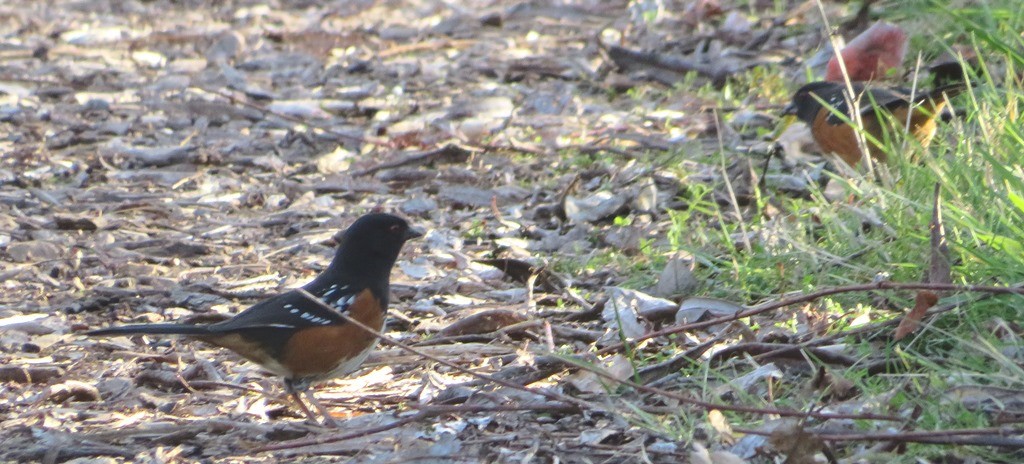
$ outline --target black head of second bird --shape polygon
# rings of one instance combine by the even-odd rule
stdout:
[[[826,102],[837,108],[845,103],[842,84],[821,81],[808,83],[796,91],[793,96],[790,104],[785,107],[782,112],[783,115],[794,115],[800,120],[808,124],[813,123],[819,112],[823,107],[822,102]]]

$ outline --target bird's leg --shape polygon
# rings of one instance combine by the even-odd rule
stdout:
[[[283,380],[286,390],[295,401],[311,423],[319,425],[319,421],[302,399],[301,393],[305,392],[308,393],[309,383],[302,381],[298,381],[288,378]],[[336,427],[338,425],[323,406],[309,393],[307,396],[318,410],[324,418],[324,425],[330,427]]]
[[[305,390],[306,396],[309,400],[324,418],[324,425],[331,428],[338,428],[339,424],[334,419],[330,413],[316,398],[312,391]]]

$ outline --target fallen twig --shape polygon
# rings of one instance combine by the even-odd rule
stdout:
[[[760,354],[754,355],[752,359],[759,360],[779,356],[811,347],[826,345],[843,338],[857,336],[870,333],[876,333],[882,330],[899,324],[900,319],[895,318],[877,323],[865,325],[843,332],[821,337],[802,343]],[[933,307],[926,313],[925,317],[931,317],[954,309],[968,302],[965,301],[957,301]],[[879,373],[883,364],[889,364],[888,360],[881,363],[877,363],[868,366],[868,373]],[[975,298],[969,302],[977,302],[996,295],[992,293]],[[1015,284],[1015,288],[1021,284]]]
[[[399,167],[420,165],[440,159],[447,158],[457,161],[463,161],[471,156],[475,152],[462,146],[451,144],[447,144],[442,147],[413,154],[396,161],[385,163],[354,172],[351,177],[359,177],[373,174],[383,170],[394,169]]]
[[[908,283],[881,281],[874,283],[835,287],[763,304],[745,311],[731,315],[700,322],[671,326],[664,329],[652,332],[630,341],[631,344],[636,345],[644,341],[686,331],[696,330],[749,317],[796,304],[812,301],[827,296],[844,293],[884,290],[925,290],[959,292],[979,292],[997,294],[1024,294],[1024,287],[1018,285],[1010,287],[970,285],[962,285],[935,283]],[[597,354],[606,354],[620,351],[625,347],[625,343],[618,343],[599,350]]]
[[[562,403],[550,402],[544,403],[533,403],[502,405],[445,405],[413,404],[409,407],[422,411],[430,411],[437,414],[458,413],[503,412],[526,411],[563,412],[574,412],[580,410],[576,407]]]
[[[1024,434],[1024,428],[980,428],[974,429],[924,431],[853,433],[829,433],[817,434],[811,431],[808,432],[823,440],[848,442],[853,441],[886,441],[906,443],[920,443],[987,446],[1018,447],[1024,446],[1024,437],[1011,437],[1005,435],[1019,435]],[[775,432],[741,428],[733,428],[733,432],[755,435],[770,436]]]
[[[657,395],[676,400],[682,403],[710,411],[712,410],[729,411],[767,415],[776,415],[784,417],[811,417],[824,420],[831,419],[873,420],[892,421],[904,421],[903,417],[875,414],[860,414],[826,413],[811,411],[803,411],[766,408],[709,402],[692,398],[688,396],[665,390],[640,384],[629,380],[619,379],[603,371],[594,368],[581,361],[569,357],[555,356],[554,357],[561,360],[565,363],[592,373],[602,378],[643,392]]]
[[[727,69],[715,64],[705,64],[675,56],[669,56],[653,52],[638,51],[615,45],[610,45],[605,47],[609,56],[617,66],[624,68],[633,68],[644,66],[657,68],[683,74],[691,72],[695,72],[710,78],[714,85],[719,86],[724,84],[726,78],[735,73],[734,69]]]
[[[65,369],[55,366],[7,365],[9,366],[0,366],[0,382],[25,383],[47,383],[53,379],[62,377]]]
[[[800,353],[804,351],[825,363],[839,365],[847,367],[854,365],[858,362],[857,358],[818,347],[800,347],[794,344],[781,344],[752,342],[733,345],[714,353],[709,362],[719,362],[737,356],[745,354],[754,355],[767,355],[758,359],[788,358],[793,359],[805,359]]]
[[[312,127],[338,137],[358,142],[381,146],[386,145],[390,142],[384,139],[360,135],[347,134],[333,130],[327,127],[320,126],[313,122],[289,115],[273,111],[259,105],[251,103],[230,93],[216,89],[203,87],[202,90],[219,96],[228,100],[233,103],[239,104],[248,107],[265,114],[274,116],[294,123]]]
[[[281,443],[263,446],[255,450],[259,452],[290,450],[305,447],[348,440],[366,436],[394,429],[430,417],[440,414],[440,412],[427,411],[421,411],[416,414],[409,416],[387,424],[373,427],[365,428],[349,433],[327,437],[289,441]]]

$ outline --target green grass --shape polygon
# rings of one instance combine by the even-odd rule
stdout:
[[[1024,68],[1023,18],[1017,1],[994,0],[957,8],[936,0],[885,3],[886,20],[902,23],[913,38],[910,53],[932,58],[957,43],[975,48],[985,65],[970,91],[954,100],[961,118],[943,126],[930,147],[910,157],[899,140],[890,140],[886,181],[836,178],[846,194],[827,201],[823,192],[813,191],[810,199],[774,198],[774,217],[756,213],[768,205],[763,197],[756,206],[741,208],[741,220],[732,206],[718,205],[709,187],[691,184],[682,194],[689,207],[668,213],[671,226],[660,245],[644,251],[642,259],[624,259],[613,252],[593,259],[584,267],[613,266],[628,283],[645,283],[664,261],[653,258],[683,249],[697,258],[696,276],[704,285],[699,294],[752,305],[787,292],[869,282],[883,272],[892,281],[919,282],[928,271],[930,260],[929,228],[935,184],[941,185],[942,215],[952,257],[952,282],[961,284],[1008,285],[1024,281],[1024,90],[1016,75]],[[968,407],[951,393],[978,385],[1024,391],[1024,370],[1016,339],[999,332],[1024,319],[1024,297],[1000,296],[968,304],[925,323],[905,340],[894,344],[888,331],[870,339],[848,339],[847,352],[865,360],[898,359],[906,369],[891,374],[868,375],[861,366],[834,371],[855,384],[863,400],[876,412],[904,413],[916,407],[921,415],[912,425],[915,430],[992,427],[994,415]],[[913,303],[912,292],[888,292],[885,306],[875,293],[840,294],[811,304],[810,310],[832,320],[828,333],[846,330],[858,314],[876,321],[900,317]],[[777,103],[786,101],[788,81],[778,69],[762,68],[745,73],[721,91],[681,86],[671,92],[689,92],[726,106],[750,104],[739,96],[753,93]],[[906,463],[949,456],[982,456],[990,460],[1015,461],[1015,457],[995,448],[911,444],[904,453],[884,458],[889,461]],[[689,393],[715,402],[714,388],[751,370],[752,363],[726,363],[714,367],[699,362],[680,372],[703,386]],[[706,412],[681,410],[677,416],[668,418],[632,411],[636,425],[688,439],[706,420]],[[805,390],[806,376],[787,377],[776,381],[774,405],[805,409],[826,402]],[[787,308],[772,318],[747,322],[762,329],[771,324],[795,332],[798,308]],[[764,418],[728,413],[735,426],[752,426]],[[764,405],[763,391],[731,400],[750,405]],[[664,359],[639,352],[633,362],[644,366]],[[880,430],[880,424],[859,422],[863,430]],[[745,233],[752,235],[749,248],[735,236]]]
[[[1018,34],[1024,24],[1012,0],[998,0],[956,9],[936,0],[885,3],[885,19],[903,24],[912,38],[911,56],[920,52],[925,61],[959,44],[975,48],[984,65],[972,79],[972,88],[953,102],[960,116],[942,127],[928,149],[907,145],[898,137],[885,137],[889,160],[880,179],[833,177],[840,192],[811,191],[808,199],[792,198],[772,192],[759,192],[752,204],[739,207],[719,202],[720,192],[705,183],[685,181],[676,199],[686,205],[655,219],[666,226],[632,254],[606,246],[597,238],[615,228],[636,226],[635,217],[627,216],[597,224],[590,253],[554,256],[555,270],[574,276],[615,274],[610,284],[639,289],[653,286],[668,257],[683,250],[696,260],[697,294],[749,305],[780,298],[785,293],[872,282],[881,276],[895,282],[918,282],[928,273],[931,257],[929,224],[932,215],[935,184],[939,184],[944,225],[952,260],[952,283],[1002,286],[1024,282],[1024,104],[1024,89],[1016,76],[1024,67],[1024,42]],[[1024,318],[1024,296],[998,296],[967,303],[936,318],[926,319],[920,328],[898,343],[891,340],[892,328],[861,338],[840,339],[845,353],[859,360],[852,368],[828,366],[832,374],[853,382],[863,412],[917,416],[906,428],[914,430],[942,430],[994,426],[994,413],[970,407],[956,392],[985,387],[1024,392],[1024,376],[1018,338],[1007,334]],[[800,342],[847,331],[862,323],[898,319],[915,303],[913,291],[839,294],[744,321],[755,336],[771,329]],[[719,389],[733,379],[750,373],[761,361],[741,357],[713,364],[701,359],[679,370],[683,380],[674,387],[706,401],[809,410],[835,403],[807,385],[822,362],[809,356],[800,367],[782,366],[785,376],[723,399]],[[680,98],[700,99],[725,108],[785,102],[796,85],[787,77],[791,70],[768,67],[744,71],[722,89],[694,85],[692,78],[670,90],[636,86],[625,98],[636,101],[638,111],[651,110],[651,102],[670,102]],[[616,388],[620,414],[651,433],[683,440],[703,440],[714,435],[705,410],[680,406],[676,414],[653,414],[641,411],[636,393]],[[682,159],[716,166],[722,170],[736,157],[728,148],[710,151],[693,142],[667,154],[633,153],[637,165],[685,179],[691,174]],[[978,455],[990,460],[1012,462],[1016,457],[996,448],[912,444],[902,453],[869,458],[900,463]],[[614,172],[630,161],[611,153],[585,154],[569,151],[558,165],[561,174],[602,166]],[[630,363],[639,368],[661,362],[689,347],[657,341],[651,349],[626,350]],[[755,428],[771,417],[725,412],[732,426]],[[894,360],[902,368],[870,376],[864,366],[882,360]],[[857,420],[858,430],[879,431],[906,425]],[[840,457],[849,457],[859,445],[836,445]],[[820,319],[820,333],[809,332],[810,318]],[[655,129],[672,130],[673,120]],[[692,334],[704,342],[709,332]],[[965,295],[947,295],[943,303]],[[750,136],[768,135],[760,128]],[[727,344],[741,342],[736,334]]]

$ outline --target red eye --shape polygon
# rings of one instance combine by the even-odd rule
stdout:
[[[388,230],[391,232],[398,232],[400,229],[400,225],[396,225],[389,226]]]

